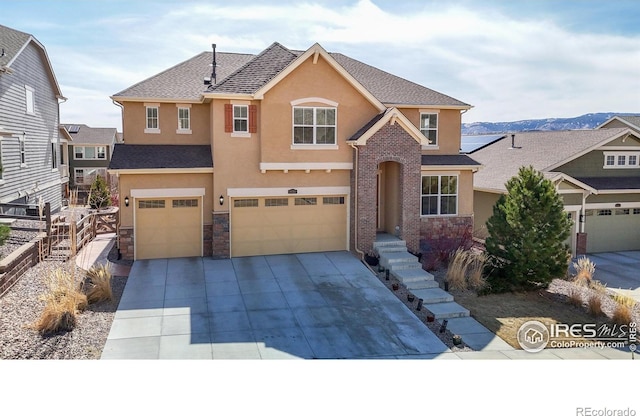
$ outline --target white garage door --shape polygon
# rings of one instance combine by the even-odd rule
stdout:
[[[587,210],[585,229],[587,233],[587,252],[591,253],[615,251],[640,250],[640,208],[633,209],[609,209]]]
[[[202,197],[192,198],[157,198],[135,199],[135,259],[146,259],[202,256]]]
[[[347,196],[314,196],[238,198],[232,199],[231,227],[231,253],[232,257],[243,256],[344,250],[348,247],[347,236]]]

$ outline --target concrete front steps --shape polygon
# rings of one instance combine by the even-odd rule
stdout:
[[[439,288],[439,284],[434,279],[432,274],[424,270],[417,257],[407,251],[406,242],[389,235],[381,235],[374,244],[374,249],[379,256],[380,265],[386,269],[412,292],[417,298],[422,299],[425,307],[434,315],[435,319],[445,319],[471,316],[469,311],[453,301],[453,296]]]

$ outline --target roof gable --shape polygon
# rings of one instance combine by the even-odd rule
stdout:
[[[117,128],[93,128],[83,124],[63,124],[64,130],[72,140],[74,145],[96,144],[110,145],[116,143]]]
[[[602,128],[607,128],[608,125],[613,123],[616,124],[622,123],[623,126],[629,127],[636,130],[640,130],[640,116],[615,116],[605,121],[605,122],[595,128],[599,129]],[[614,123],[617,121],[618,123]]]
[[[44,62],[55,93],[57,98],[65,99],[62,93],[49,58],[45,48],[37,39],[31,35],[2,25],[0,25],[0,39],[2,39],[0,46],[5,49],[4,57],[0,57],[0,75],[4,72],[12,72],[11,66],[29,44],[34,44],[39,51]]]
[[[366,142],[387,123],[393,124],[397,123],[417,142],[421,145],[424,146],[428,145],[428,139],[419,131],[415,125],[409,121],[403,113],[396,108],[391,108],[377,115],[350,138],[347,141],[352,144],[360,146],[366,145]]]
[[[312,59],[315,64],[319,58],[323,59],[342,76],[362,95],[377,108],[381,111],[385,109],[385,106],[357,80],[342,67],[327,51],[317,43],[293,60],[282,70],[268,82],[256,91],[253,98],[262,99],[267,92],[290,74],[304,62],[308,59]]]

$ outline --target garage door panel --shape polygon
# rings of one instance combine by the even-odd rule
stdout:
[[[587,234],[587,252],[591,253],[615,251],[640,250],[640,211],[632,209],[613,209],[609,210],[595,210],[589,215],[586,218],[585,230]]]
[[[201,198],[194,199],[174,198],[154,198],[152,199],[138,199],[135,207],[136,211],[135,220],[135,250],[137,259],[168,258],[202,256],[202,219],[201,208],[202,202]]]
[[[256,198],[255,206],[249,206],[237,207],[232,204],[231,227],[231,238],[232,256],[243,256],[340,250],[346,250],[347,228],[347,213],[345,204],[323,205],[321,197],[304,197],[296,206],[296,197],[282,198]],[[267,206],[267,199],[271,204],[278,203],[283,203],[282,199],[287,199],[287,205],[281,206]]]

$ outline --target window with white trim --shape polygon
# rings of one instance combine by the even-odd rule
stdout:
[[[420,113],[420,130],[424,136],[428,139],[428,144],[434,146],[438,145],[438,113]]]
[[[159,122],[159,105],[145,105],[146,117],[145,133],[160,133]]]
[[[233,133],[249,133],[249,114],[248,105],[233,105]]]
[[[35,92],[34,88],[25,85],[25,98],[26,110],[26,114],[31,114],[31,115],[35,114]]]
[[[106,160],[106,146],[74,146],[74,160]]]
[[[458,175],[429,175],[427,176],[422,176],[421,203],[421,215],[425,216],[434,215],[457,215],[458,189]]]
[[[336,119],[337,109],[333,107],[293,107],[293,144],[326,145],[336,145]]]
[[[76,185],[91,185],[95,180],[98,175],[103,177],[106,180],[107,173],[105,168],[74,168],[74,180]]]
[[[640,168],[640,163],[639,165],[640,157],[640,152],[611,152],[605,151],[604,154],[604,169],[619,168],[617,169],[624,168],[626,169],[631,168]]]
[[[178,130],[179,132],[183,132],[190,131],[191,127],[190,126],[190,108],[186,107],[178,107]]]

